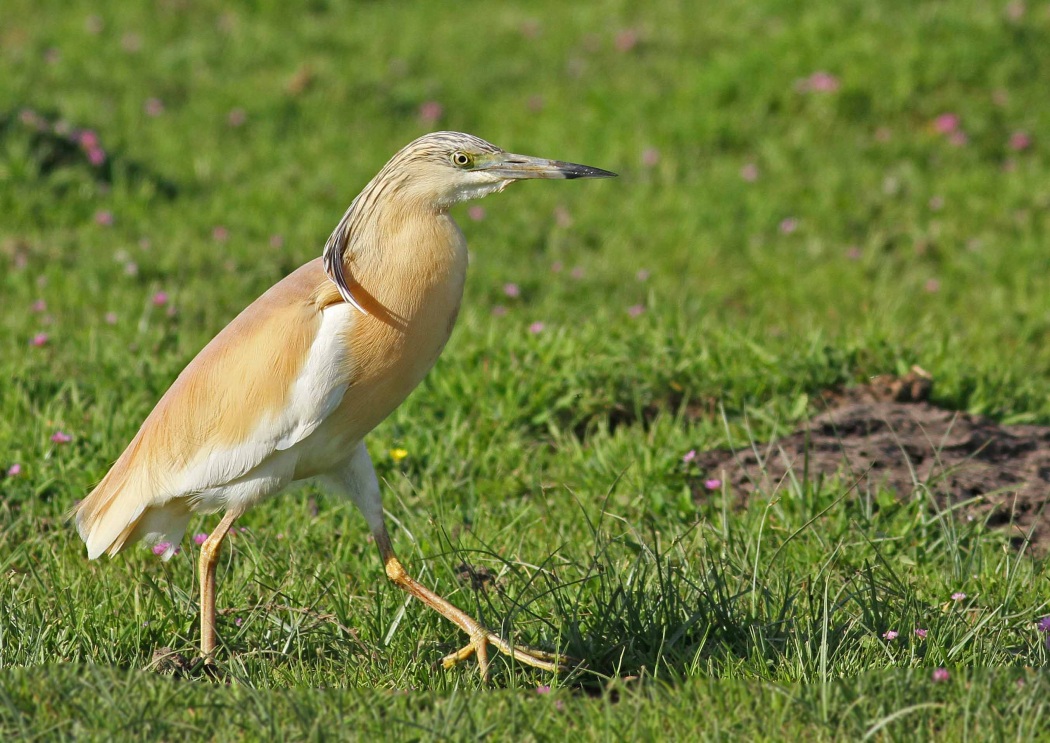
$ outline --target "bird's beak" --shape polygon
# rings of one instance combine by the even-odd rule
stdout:
[[[615,173],[590,166],[508,153],[496,153],[478,159],[473,170],[486,172],[504,180],[536,179],[564,179],[617,177]]]

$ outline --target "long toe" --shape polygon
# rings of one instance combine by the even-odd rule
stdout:
[[[483,678],[488,679],[488,644],[493,645],[501,652],[520,663],[552,672],[563,672],[580,663],[565,655],[544,651],[526,646],[512,645],[493,633],[483,629],[480,634],[474,637],[467,645],[455,652],[444,657],[441,662],[445,668],[450,668],[478,653],[480,670]]]
[[[459,650],[442,658],[442,664],[445,669],[450,668],[471,657],[476,651],[475,643],[472,641]]]
[[[479,633],[466,645],[454,653],[445,656],[442,660],[443,667],[447,669],[452,667],[476,654],[478,659],[479,671],[483,681],[488,681],[489,675],[488,645],[490,639],[483,633]]]

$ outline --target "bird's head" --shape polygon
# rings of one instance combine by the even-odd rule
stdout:
[[[456,203],[485,196],[502,190],[513,181],[527,179],[562,179],[615,177],[615,173],[584,165],[508,153],[488,142],[472,135],[458,132],[435,132],[423,136],[409,144],[394,156],[380,174],[396,178],[403,193],[445,209]]]
[[[351,204],[327,242],[323,251],[324,270],[338,288],[343,298],[363,313],[368,314],[354,297],[347,280],[344,256],[355,235],[371,234],[371,227],[380,213],[395,214],[400,218],[415,217],[428,211],[444,211],[456,203],[485,196],[502,190],[513,181],[527,179],[562,179],[615,177],[615,173],[588,166],[508,153],[488,142],[469,134],[445,131],[427,134],[410,143],[394,155]]]

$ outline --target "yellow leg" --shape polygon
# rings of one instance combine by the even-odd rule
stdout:
[[[199,560],[200,586],[201,650],[205,663],[212,663],[217,641],[217,635],[215,627],[215,574],[222,543],[231,526],[239,514],[234,512],[227,512],[219,523],[202,545]]]
[[[477,653],[479,668],[483,680],[488,680],[489,671],[488,648],[490,644],[519,662],[549,671],[565,670],[566,657],[528,648],[514,646],[484,627],[477,621],[412,578],[405,570],[393,550],[384,528],[375,535],[388,579],[455,624],[470,637],[469,643],[461,649],[443,658],[443,664],[447,669]]]

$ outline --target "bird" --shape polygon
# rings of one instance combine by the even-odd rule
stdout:
[[[200,351],[163,395],[118,459],[72,514],[89,559],[115,554],[140,539],[170,560],[194,514],[224,514],[202,544],[198,562],[200,593],[200,651],[205,667],[214,666],[218,639],[215,622],[216,566],[224,538],[240,515],[296,481],[317,478],[358,506],[375,541],[388,579],[457,626],[469,637],[466,646],[442,659],[446,669],[475,655],[482,680],[489,680],[489,645],[523,664],[554,672],[565,669],[564,656],[512,644],[413,578],[395,554],[386,526],[379,483],[364,437],[397,408],[431,369],[450,336],[460,308],[468,263],[465,237],[449,212],[455,204],[502,191],[513,182],[526,179],[609,178],[617,174],[591,166],[513,154],[469,133],[443,131],[424,134],[398,151],[355,197],[326,242],[321,255],[286,276],[249,305]]]

